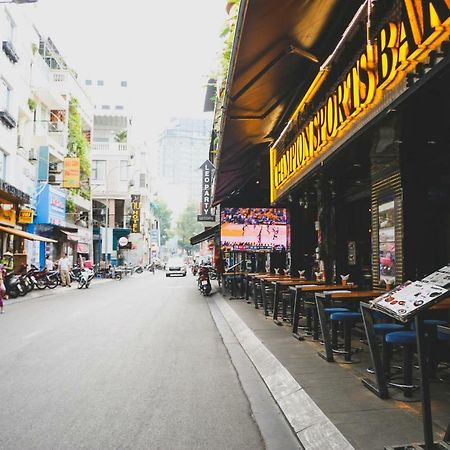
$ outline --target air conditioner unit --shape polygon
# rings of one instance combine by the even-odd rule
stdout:
[[[135,182],[132,178],[129,182],[129,186],[131,187],[135,185]]]
[[[49,175],[48,178],[48,183],[51,184],[59,184],[56,179],[56,176],[54,175]]]
[[[52,163],[49,163],[49,172],[52,173],[60,173],[61,171],[61,170],[58,163],[54,162],[50,162]]]
[[[35,148],[30,148],[29,153],[29,161],[37,161],[37,153]]]

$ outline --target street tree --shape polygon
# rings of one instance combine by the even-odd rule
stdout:
[[[201,232],[203,228],[201,224],[197,220],[197,210],[194,204],[189,204],[185,209],[180,216],[176,224],[176,234],[178,238],[178,244],[182,249],[187,250],[193,249],[190,243],[190,238],[195,235]]]
[[[159,199],[152,202],[152,208],[155,215],[159,222],[160,232],[160,241],[161,245],[165,245],[170,238],[174,235],[171,230],[172,222],[172,212],[164,201]]]

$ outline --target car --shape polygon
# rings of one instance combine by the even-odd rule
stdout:
[[[178,260],[169,260],[169,261],[166,265],[166,277],[169,277],[173,275],[184,276],[182,277],[186,276],[187,272],[187,268],[185,263],[181,260],[176,259]]]

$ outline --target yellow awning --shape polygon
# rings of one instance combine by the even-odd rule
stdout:
[[[58,241],[41,236],[33,234],[20,230],[0,225],[0,231],[2,231],[28,240],[37,241],[41,241],[46,242],[55,243]]]

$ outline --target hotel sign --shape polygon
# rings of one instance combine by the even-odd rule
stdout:
[[[324,157],[337,138],[350,133],[356,118],[360,119],[382,102],[387,93],[405,81],[407,74],[415,70],[418,63],[426,61],[431,51],[437,49],[450,35],[450,0],[403,0],[402,18],[397,22],[389,22],[383,26],[372,43],[367,44],[365,51],[357,60],[328,97],[305,123],[304,117],[304,107],[311,99],[303,99],[290,121],[290,127],[298,130],[290,144],[280,151],[277,143],[271,150],[270,156],[271,178],[271,201],[274,201],[300,179],[309,167],[315,165],[319,157]],[[327,74],[326,68],[320,72],[308,92],[317,91]]]
[[[131,195],[131,233],[140,233],[140,214],[141,208],[140,195]]]

